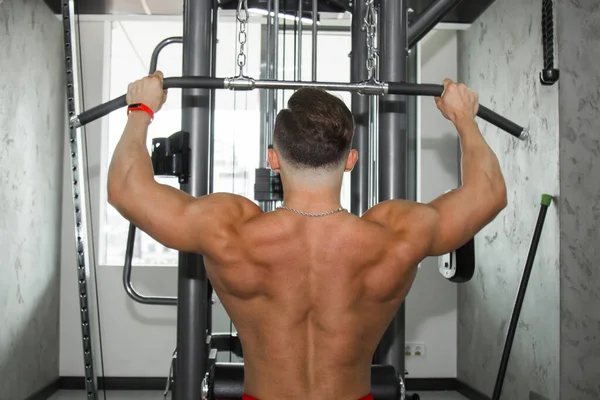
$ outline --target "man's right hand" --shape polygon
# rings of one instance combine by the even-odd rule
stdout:
[[[479,107],[478,94],[463,84],[456,84],[450,79],[445,79],[443,83],[444,87],[444,91],[441,97],[435,97],[435,101],[438,108],[444,116],[455,124],[464,120],[473,120],[477,114]]]
[[[167,90],[163,90],[163,81],[164,79],[162,71],[157,71],[151,75],[129,84],[126,96],[127,105],[128,104],[142,103],[151,108],[154,113],[158,112],[166,101],[168,92]]]

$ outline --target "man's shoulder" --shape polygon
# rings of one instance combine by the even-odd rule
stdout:
[[[230,220],[236,222],[244,222],[261,214],[262,214],[262,210],[253,202],[244,196],[228,193],[214,193],[198,199],[198,207],[207,210],[212,213],[214,217],[219,217],[220,220]]]
[[[435,233],[431,230],[435,226],[436,212],[430,205],[404,200],[391,200],[379,204],[368,211],[363,218],[368,221],[377,224],[389,232],[391,239],[392,237],[391,249],[404,259],[411,260],[421,259],[427,251],[428,244]]]
[[[371,208],[362,217],[363,220],[379,224],[390,229],[397,230],[397,226],[405,226],[407,222],[408,222],[422,218],[428,211],[429,207],[426,205],[412,201],[404,200],[391,200],[382,202]]]

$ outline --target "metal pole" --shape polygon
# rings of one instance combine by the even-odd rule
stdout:
[[[392,199],[405,199],[407,194],[407,178],[406,174],[407,164],[407,104],[405,96],[389,95],[380,98],[379,115],[379,201],[384,201]],[[393,81],[400,82],[406,80],[407,50],[407,0],[381,0],[380,19],[380,78],[384,81]],[[403,304],[386,332],[376,353],[376,361],[394,366],[400,374],[404,374],[405,308]]]
[[[419,157],[418,150],[418,105],[416,96],[409,96],[407,99],[408,121],[407,126],[408,130],[407,135],[408,148],[407,167],[407,200],[416,201],[418,196],[418,190],[419,184],[417,180],[418,170],[418,161]],[[407,82],[416,83],[418,79],[418,50],[416,46],[410,52],[408,56],[407,75]]]
[[[214,193],[214,148],[215,142],[214,137],[215,117],[216,91],[211,89],[210,96],[210,125],[209,129],[210,135],[209,154],[211,155],[209,165],[208,193]],[[212,24],[211,57],[211,77],[216,77],[217,59],[217,49],[219,6],[219,0],[212,0],[213,13],[212,14]],[[207,312],[205,316],[207,327],[207,335],[212,335],[213,310],[212,306],[213,302],[213,288],[210,281],[207,281]]]
[[[508,328],[500,364],[491,400],[499,400],[501,396],[509,360],[525,297],[542,232],[548,208],[551,204],[552,200],[552,196],[544,194],[541,200],[541,206],[529,250],[510,320]]]
[[[429,7],[420,14],[417,17],[408,30],[408,47],[411,48],[415,45],[433,29],[437,24],[443,20],[445,16],[457,6],[463,0],[435,0]]]
[[[317,80],[317,57],[318,35],[318,28],[317,24],[318,18],[318,0],[313,0],[312,5],[312,16],[313,20],[312,31],[312,79],[315,83]]]
[[[177,347],[178,345],[176,392],[177,397],[184,400],[202,398],[202,381],[207,370],[207,337],[208,289],[206,273],[201,256],[195,254],[179,253],[179,264],[178,295],[179,300],[177,318]],[[184,89],[182,93],[182,129],[190,133],[191,160],[189,184],[182,185],[181,189],[196,197],[208,194],[210,163],[210,89]],[[184,0],[183,76],[211,76],[211,58],[212,0]]]
[[[302,62],[303,40],[303,24],[302,20],[303,14],[303,0],[299,0],[298,15],[298,51],[297,66],[296,66],[298,73],[298,80],[302,82]]]
[[[272,50],[271,52],[272,40],[272,23],[271,25],[272,1],[274,0],[267,0],[267,22],[266,26],[267,32],[266,55],[267,65],[266,63],[267,73],[266,78],[269,79],[271,78],[271,58]]]
[[[359,152],[359,159],[354,169],[351,174],[351,203],[350,208],[352,213],[359,216],[366,212],[369,206],[369,201],[368,197],[369,193],[368,187],[369,183],[369,153],[371,150],[369,144],[369,97],[353,93],[351,97],[351,108],[355,121],[355,132],[353,142],[353,148]],[[362,29],[365,12],[365,7],[357,3],[353,10],[351,31],[352,37],[351,60],[351,82],[359,82],[367,79],[366,62],[367,57],[366,34]]]
[[[95,334],[95,318],[90,309],[94,310],[94,292],[90,280],[91,274],[90,267],[94,261],[90,251],[90,243],[94,240],[88,222],[90,212],[88,203],[87,178],[86,171],[88,167],[84,149],[86,148],[84,131],[70,121],[69,128],[69,147],[71,166],[71,182],[74,217],[74,229],[77,270],[80,320],[82,333],[83,360],[86,396],[88,400],[94,400],[98,398],[97,376],[94,356]],[[67,109],[70,120],[80,112],[82,98],[80,76],[80,62],[78,29],[75,18],[75,0],[63,0],[62,4],[63,30],[66,80]]]
[[[272,129],[272,109],[274,108],[272,104],[272,96],[271,89],[260,94],[260,107],[264,112],[264,116],[261,122],[260,149],[260,157],[259,159],[260,167],[267,168],[268,164],[267,155],[267,149],[270,144],[268,134]],[[268,80],[272,79],[272,46],[273,42],[272,37],[272,0],[267,0],[267,8],[268,12],[266,22],[266,46],[261,46],[261,77]],[[261,43],[265,43],[265,28],[261,29]],[[260,206],[263,208],[264,204]]]
[[[278,80],[279,74],[279,68],[278,70],[279,62],[279,20],[280,0],[275,0],[274,5],[274,11],[275,15],[274,24],[274,34],[273,41],[274,39],[273,52],[273,67],[274,71],[273,75],[273,79]],[[277,107],[277,91],[273,91],[274,101],[274,111]],[[272,144],[272,139],[273,131],[269,132],[270,137],[269,138]],[[275,120],[275,114],[272,119]]]
[[[268,39],[270,43],[272,39],[271,48],[272,52],[270,55],[272,61],[271,79],[278,80],[279,50],[279,0],[274,0],[273,11],[274,14],[273,27]],[[261,153],[266,159],[267,147],[273,143],[273,136],[278,104],[277,90],[273,89],[268,91],[268,99],[267,106],[269,110],[268,113],[268,128],[265,137],[265,143],[266,147],[261,148]],[[265,202],[260,205],[264,212],[274,211],[274,204],[271,202]],[[267,167],[266,160],[264,166]],[[267,68],[271,68],[268,64]]]

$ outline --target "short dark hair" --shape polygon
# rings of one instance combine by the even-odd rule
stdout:
[[[331,167],[338,164],[348,153],[351,147],[354,131],[354,120],[351,112],[341,99],[323,90],[311,88],[304,88],[295,92],[288,101],[288,108],[280,111],[276,120],[274,134],[274,143],[276,148],[281,154],[283,158],[291,163],[297,168],[317,169]]]

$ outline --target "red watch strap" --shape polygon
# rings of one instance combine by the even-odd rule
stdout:
[[[137,103],[139,104],[133,104],[129,105],[127,111],[127,115],[128,115],[133,111],[141,111],[145,112],[150,116],[151,120],[151,122],[154,118],[154,113],[151,108],[141,103]]]

